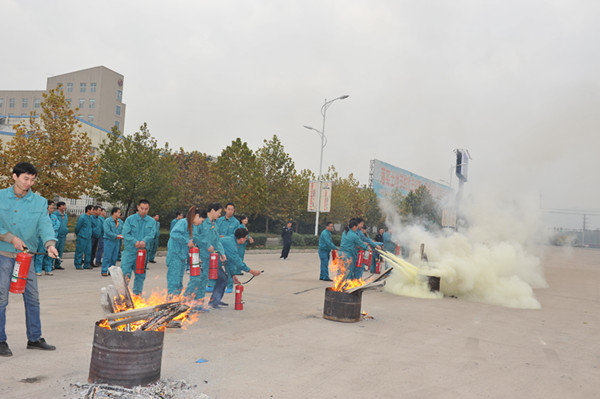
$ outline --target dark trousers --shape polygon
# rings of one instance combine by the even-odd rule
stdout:
[[[210,299],[209,304],[218,306],[221,302],[224,294],[229,277],[225,270],[223,266],[219,265],[218,270],[218,277],[214,285],[213,292]]]
[[[91,259],[91,263],[93,266],[95,260],[98,247],[98,244],[99,240],[97,237],[93,237],[91,238],[92,242]]]
[[[288,256],[291,246],[291,242],[284,242],[283,245],[283,247],[280,258],[286,259]]]

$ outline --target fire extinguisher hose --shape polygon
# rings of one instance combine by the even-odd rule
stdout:
[[[241,284],[244,284],[242,285],[249,283],[251,281],[253,281],[251,280],[255,277],[257,277],[253,275],[250,279],[245,282],[241,282]],[[261,270],[261,274],[264,273],[264,270]]]

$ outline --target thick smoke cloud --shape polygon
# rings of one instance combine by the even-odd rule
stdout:
[[[547,287],[541,262],[541,244],[545,239],[541,229],[539,209],[534,199],[528,198],[518,201],[504,201],[497,195],[478,195],[469,197],[462,201],[461,209],[467,224],[456,231],[449,229],[433,231],[427,230],[418,225],[402,225],[398,216],[387,201],[381,201],[394,241],[409,249],[408,262],[421,267],[420,277],[414,283],[402,273],[394,271],[388,279],[385,290],[394,294],[428,298],[440,298],[444,296],[453,296],[463,299],[516,308],[536,309],[541,307],[534,294],[533,288]],[[426,275],[441,276],[440,294],[429,292]],[[423,242],[428,261],[420,261],[420,246]]]

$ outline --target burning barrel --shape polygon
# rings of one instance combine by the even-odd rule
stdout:
[[[349,293],[342,291],[334,291],[331,287],[327,287],[325,292],[325,296],[323,317],[329,320],[343,322],[360,322],[361,312],[362,289]]]
[[[102,383],[123,386],[129,388],[140,385],[147,385],[160,379],[164,331],[150,331],[136,330],[132,332],[113,330],[100,327],[97,321],[95,328],[90,368],[88,380],[91,383]]]

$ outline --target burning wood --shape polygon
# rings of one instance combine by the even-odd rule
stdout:
[[[102,288],[101,305],[107,314],[106,319],[101,321],[99,326],[108,329],[116,329],[120,331],[163,331],[167,324],[175,320],[179,321],[184,320],[189,322],[196,321],[186,317],[190,307],[181,301],[166,303],[159,303],[165,301],[165,297],[161,296],[156,297],[149,301],[145,301],[140,297],[132,296],[125,278],[120,268],[112,266],[109,270],[114,285]]]
[[[337,257],[330,263],[330,273],[334,276],[333,283],[331,288],[333,291],[350,293],[366,289],[379,287],[386,283],[382,280],[386,278],[391,270],[391,268],[384,271],[377,275],[372,275],[366,279],[349,279],[348,276],[353,268],[353,265],[346,265],[343,259]]]

